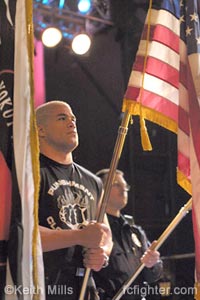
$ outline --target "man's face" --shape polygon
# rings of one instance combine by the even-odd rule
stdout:
[[[116,210],[120,210],[126,206],[128,199],[128,193],[129,187],[122,174],[116,174],[115,177],[111,190],[109,200],[109,205],[116,209]]]
[[[74,150],[78,145],[78,136],[76,124],[76,119],[69,105],[65,104],[56,104],[50,108],[47,113],[44,117],[44,121],[39,132],[40,136],[43,140],[43,141],[56,150],[62,152],[70,152]]]

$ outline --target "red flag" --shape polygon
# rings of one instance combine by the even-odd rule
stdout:
[[[198,215],[200,211],[200,28],[199,24],[200,4],[198,0],[185,1],[173,0],[163,0],[158,7],[153,6],[148,12],[142,36],[129,81],[128,86],[123,103],[123,111],[128,110],[135,115],[139,115],[168,129],[177,134],[178,148],[178,160],[177,177],[178,183],[193,197],[193,222],[196,253],[196,269],[197,281],[200,282],[200,219]]]

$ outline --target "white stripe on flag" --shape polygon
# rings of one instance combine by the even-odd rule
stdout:
[[[32,256],[34,217],[34,188],[31,152],[30,137],[30,107],[31,103],[30,78],[29,70],[30,70],[27,46],[26,19],[25,0],[18,0],[16,10],[16,22],[15,45],[15,60],[14,103],[14,149],[16,165],[16,170],[22,206],[22,222],[24,231],[23,242],[22,271],[22,278],[24,287],[30,288],[31,293],[24,296],[24,300],[31,300],[34,294],[38,290],[44,294],[44,277],[42,257],[42,252],[39,237],[38,235],[38,280],[39,286],[34,288],[38,289],[35,291],[33,287],[33,260]],[[44,299],[44,295],[42,295],[40,299]]]
[[[179,70],[179,54],[178,54],[173,50],[166,46],[161,43],[153,41],[154,42],[150,41],[148,46],[149,52],[148,50],[148,55],[157,59],[164,62],[165,63],[170,65],[176,69]],[[138,55],[145,56],[146,41],[142,40],[138,49]]]
[[[179,93],[177,89],[171,85],[164,81],[151,75],[145,74],[144,81],[144,86],[143,84],[144,89],[165,98],[169,100],[173,103],[177,105],[178,105],[179,97]],[[131,74],[129,82],[129,86],[140,87],[141,87],[142,83],[142,73],[137,71],[132,71]]]
[[[165,10],[158,10],[152,9],[151,12],[151,25],[159,25],[159,24],[164,26],[168,28],[177,35],[179,35],[180,29],[179,31],[180,25],[179,27],[180,22],[179,19],[178,19],[169,12]],[[147,25],[148,21],[148,20],[147,17],[145,22]]]

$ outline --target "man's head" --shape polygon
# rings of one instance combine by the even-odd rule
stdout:
[[[130,188],[125,179],[124,178],[124,173],[121,171],[117,169],[116,171],[110,193],[109,199],[106,212],[117,216],[120,214],[120,210],[126,206],[128,199],[128,192]],[[105,185],[108,176],[109,170],[110,169],[103,169],[99,171],[95,174],[98,176],[102,179],[103,184]]]
[[[70,107],[66,102],[55,100],[56,101],[51,101],[44,104],[40,106],[36,109],[36,119],[38,128],[38,132],[40,143],[40,148],[42,153],[47,154],[44,152],[53,150],[59,153],[69,153],[73,151],[78,145],[78,137],[76,125],[76,119]]]

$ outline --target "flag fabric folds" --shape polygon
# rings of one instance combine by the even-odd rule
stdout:
[[[178,157],[177,178],[178,183],[190,194],[192,194],[193,204],[193,223],[196,253],[196,276],[197,282],[200,282],[200,219],[198,215],[200,211],[200,4],[199,0],[182,1],[176,0],[166,0],[160,1],[160,5],[153,3],[151,8],[148,12],[137,54],[133,66],[128,85],[123,102],[123,111],[129,110],[131,114],[136,115],[149,120],[177,134],[177,153]]]
[[[38,215],[37,210],[37,204],[39,185],[39,153],[34,114],[33,93],[33,46],[32,1],[28,0],[17,0],[13,1],[0,1],[0,49],[0,129],[1,133],[0,144],[0,176],[5,180],[0,182],[0,191],[3,191],[2,182],[7,183],[4,185],[4,194],[0,199],[1,207],[4,207],[4,211],[0,211],[4,229],[0,236],[1,242],[5,244],[3,256],[6,266],[6,282],[1,282],[2,287],[5,286],[1,291],[1,299],[44,299],[44,283],[42,255],[37,219]],[[11,284],[11,290],[6,289]]]

